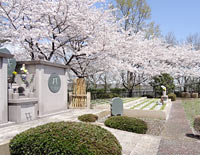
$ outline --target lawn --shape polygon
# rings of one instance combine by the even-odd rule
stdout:
[[[146,99],[143,101],[139,103],[138,103],[132,107],[131,108],[131,109],[135,109],[146,110],[144,109],[149,110],[163,110],[166,108],[161,105],[158,105],[157,102],[161,99],[155,99],[157,98],[151,99],[147,99],[149,98]]]
[[[95,99],[97,100],[92,100],[91,103],[94,104],[110,104],[112,100],[113,99]],[[138,99],[141,97],[135,97],[133,98],[121,98],[123,101],[123,103],[127,103]]]
[[[191,99],[189,100],[184,100],[182,103],[183,107],[184,107],[187,119],[189,120],[191,125],[193,125],[193,122],[196,115],[200,115],[200,99]]]

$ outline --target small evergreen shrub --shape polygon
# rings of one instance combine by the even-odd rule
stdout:
[[[112,116],[114,117],[110,117],[103,123],[108,127],[110,127],[116,129],[132,132],[141,134],[145,134],[147,130],[147,126],[146,122],[145,122],[142,120],[135,118],[123,116]]]
[[[186,96],[186,92],[182,92],[181,95],[181,97],[185,98]]]
[[[188,92],[186,92],[185,95],[186,98],[191,98],[191,94]]]
[[[196,131],[199,132],[200,132],[200,115],[199,115],[195,117],[193,126]]]
[[[191,97],[194,98],[198,98],[198,93],[192,93]]]
[[[182,93],[180,91],[176,91],[174,92],[176,96],[177,97],[182,97]]]
[[[153,98],[155,98],[151,95],[144,95],[141,97]]]
[[[98,116],[93,114],[85,114],[80,116],[79,115],[78,120],[85,122],[96,122],[94,121],[98,120]]]
[[[122,88],[112,88],[109,90],[113,93],[120,94],[122,92],[126,92],[126,89]]]
[[[185,98],[191,98],[191,94],[188,92],[182,92],[182,97]]]
[[[176,101],[176,94],[172,93],[170,93],[169,95],[168,93],[168,98],[172,100],[170,101]]]
[[[57,155],[61,154],[66,155],[121,155],[122,148],[115,136],[105,129],[98,126],[86,123],[74,122],[58,122],[56,123],[49,123],[45,125],[39,126],[35,128],[32,128],[15,136],[10,142],[9,146],[11,155],[28,155],[26,154],[33,155],[52,155],[57,154]]]

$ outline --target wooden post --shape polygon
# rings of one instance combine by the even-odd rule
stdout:
[[[90,103],[91,99],[91,93],[89,92],[87,92],[87,109],[90,109],[90,107],[91,101]]]

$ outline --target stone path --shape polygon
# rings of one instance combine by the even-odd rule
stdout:
[[[103,128],[105,128],[113,133],[119,141],[122,147],[122,151],[123,155],[156,155],[158,151],[159,145],[161,138],[161,137],[154,136],[148,135],[141,135],[129,132],[123,131],[118,130],[105,127]]]
[[[7,127],[4,127],[0,128],[0,155],[9,155],[8,146],[9,140],[17,134],[22,132],[32,127],[34,127],[51,122],[66,121],[78,121],[77,118],[78,116],[86,113],[90,113],[97,114],[97,115],[104,110],[90,110],[86,109],[80,110],[74,109],[70,109],[63,113],[47,117],[32,121],[24,123],[12,125]],[[105,128],[114,134],[119,141],[122,146],[122,151],[123,155],[156,155],[157,153],[161,137],[158,137],[149,135],[145,135],[137,134],[129,132],[113,129],[105,127],[102,122],[96,122],[98,123],[93,123],[99,125]]]
[[[77,117],[80,115],[89,113],[98,114],[104,110],[98,110],[84,109],[80,110],[76,109],[69,109],[64,112],[59,114],[50,116],[27,122],[18,124],[16,124],[9,126],[0,128],[0,145],[10,142],[8,141],[17,134],[22,132],[30,128],[45,124],[51,122],[68,121],[77,121]],[[0,154],[1,155],[1,151]]]
[[[192,131],[186,118],[183,107],[181,105],[181,100],[173,103],[171,111],[171,115],[166,123],[166,127],[160,136],[142,135],[108,128],[103,125],[103,123],[99,122],[95,123],[105,128],[114,134],[117,138],[122,146],[123,150],[123,155],[200,155],[200,141],[186,136],[186,134],[192,134]],[[14,136],[19,133],[29,128],[44,124],[49,122],[66,121],[77,121],[77,116],[87,113],[92,113],[97,114],[103,110],[90,110],[84,109],[86,110],[68,110],[61,114],[56,115],[43,118],[29,122],[18,124],[13,125],[6,127],[0,128],[0,154],[4,155],[6,154],[2,154],[2,150],[3,151],[8,153],[8,147],[4,147],[3,145],[8,145],[9,140]]]
[[[181,104],[181,100],[179,100],[173,103],[170,116],[167,122],[166,121],[166,126],[164,130],[161,135],[162,137],[157,155],[200,155],[200,141],[186,136],[186,134],[193,134],[193,133],[189,125],[189,123],[185,115],[184,109]]]

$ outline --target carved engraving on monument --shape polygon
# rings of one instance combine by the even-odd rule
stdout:
[[[31,113],[25,113],[26,119],[28,120],[32,120],[32,118]]]
[[[61,84],[61,80],[59,76],[55,73],[51,74],[51,76],[49,78],[48,82],[48,86],[51,92],[56,93],[60,90]]]

